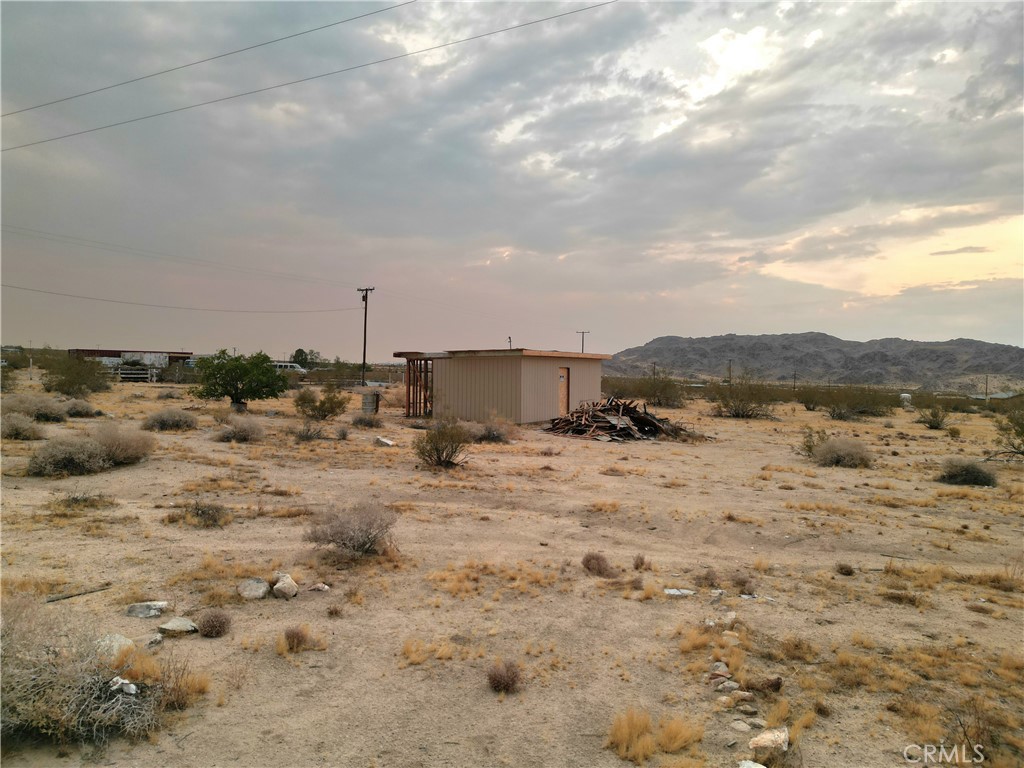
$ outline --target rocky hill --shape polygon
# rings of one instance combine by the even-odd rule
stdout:
[[[671,336],[657,338],[642,346],[621,351],[605,364],[606,375],[650,375],[656,364],[658,373],[691,378],[725,378],[728,374],[730,360],[734,377],[745,373],[762,380],[791,381],[795,373],[798,383],[832,383],[983,392],[988,374],[990,392],[1024,389],[1024,348],[961,338],[942,342],[922,342],[891,338],[863,342],[847,341],[822,333],[754,335],[728,335],[696,338]]]

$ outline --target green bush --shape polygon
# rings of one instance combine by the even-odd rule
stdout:
[[[276,369],[270,357],[261,352],[248,356],[230,355],[223,349],[212,356],[201,358],[195,363],[201,384],[192,390],[193,395],[203,399],[217,399],[228,397],[234,410],[245,411],[248,401],[275,398],[288,388],[288,378]]]
[[[986,486],[994,487],[997,483],[995,475],[982,467],[976,462],[968,460],[955,458],[947,460],[944,464],[943,470],[937,479],[939,482],[956,485]]]
[[[684,401],[684,392],[683,385],[678,381],[670,377],[661,375],[657,375],[649,377],[602,377],[602,392],[605,396],[623,399],[640,399],[653,406],[662,407],[680,407]]]
[[[1018,457],[1024,457],[1024,410],[1018,409],[1009,411],[1003,416],[997,417],[995,423],[997,431],[997,444],[998,450],[995,455],[1006,455]]]
[[[826,467],[835,466],[849,468],[866,468],[872,466],[872,459],[869,451],[863,443],[850,438],[832,437],[813,447],[811,457],[819,466]]]
[[[143,421],[142,429],[152,431],[180,431],[196,429],[198,421],[195,416],[181,409],[167,408],[152,414]]]
[[[345,412],[351,399],[350,395],[339,392],[332,387],[327,387],[322,396],[318,397],[315,391],[309,388],[302,389],[294,396],[294,404],[296,412],[309,420],[320,421],[327,421]]]
[[[949,416],[948,412],[941,406],[936,405],[926,409],[918,409],[918,417],[915,422],[924,424],[928,429],[937,430],[945,429]]]
[[[0,421],[0,438],[12,440],[38,440],[43,438],[42,431],[31,418],[22,413],[5,413]]]
[[[27,473],[32,476],[57,477],[93,474],[106,470],[112,466],[104,447],[92,438],[78,437],[52,439],[39,448],[29,460]]]
[[[81,397],[92,392],[108,391],[111,387],[108,372],[101,364],[93,360],[69,356],[55,361],[42,377],[43,387],[48,392],[54,391],[72,397]]]
[[[413,447],[415,453],[428,467],[451,468],[464,464],[466,444],[470,442],[471,437],[467,429],[453,419],[443,418],[414,438]]]

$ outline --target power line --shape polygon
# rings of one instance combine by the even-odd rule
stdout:
[[[9,284],[0,284],[4,288],[26,291],[36,293],[80,299],[106,303],[188,311],[251,314],[303,314],[337,312],[358,311],[361,307],[295,310],[247,310],[212,308],[191,307],[148,303],[109,299],[37,289]]]
[[[1,149],[0,152],[6,152],[87,134],[163,116],[265,92],[280,88],[303,83],[380,64],[399,60],[519,29],[613,4],[619,0],[606,0],[599,3],[534,20],[405,53],[316,75],[185,106],[167,110],[58,136]]]
[[[413,3],[418,0],[407,0],[406,2],[373,11],[356,16],[253,45],[152,73],[54,100],[2,114],[0,117],[6,117],[68,101],[144,80],[258,48],[364,18]]]

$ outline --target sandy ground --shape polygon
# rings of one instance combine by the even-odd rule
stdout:
[[[737,711],[723,704],[706,680],[714,645],[683,652],[680,642],[706,619],[736,630],[744,653],[730,658],[730,669],[744,682],[780,675],[782,691],[755,694],[756,716],[796,728],[799,744],[787,757],[791,765],[899,766],[906,745],[928,743],[975,699],[1006,758],[992,765],[1020,765],[1022,730],[1022,600],[1019,586],[1024,478],[1020,466],[997,464],[997,488],[960,488],[934,481],[944,458],[980,455],[994,443],[994,423],[980,415],[958,416],[959,439],[914,423],[912,412],[850,425],[787,404],[776,408],[777,421],[746,422],[711,417],[703,401],[664,414],[712,437],[705,443],[647,442],[616,444],[574,440],[520,427],[511,445],[474,445],[464,468],[438,474],[419,467],[411,446],[417,433],[394,407],[383,409],[383,427],[299,445],[287,432],[299,424],[287,398],[251,406],[269,434],[254,446],[213,442],[215,405],[189,399],[157,400],[161,385],[122,385],[92,399],[111,419],[128,424],[159,408],[187,406],[200,418],[195,432],[158,433],[155,453],[141,464],[87,477],[47,480],[23,476],[34,443],[3,442],[2,573],[5,593],[21,587],[62,594],[114,580],[112,589],[46,605],[86,623],[98,634],[146,635],[162,620],[128,618],[124,606],[135,599],[169,599],[173,614],[196,617],[211,603],[223,603],[234,623],[227,637],[166,640],[156,653],[184,654],[213,680],[210,693],[148,742],[114,741],[100,756],[78,747],[61,757],[53,746],[5,743],[4,766],[70,765],[92,761],[116,766],[625,766],[604,744],[614,717],[631,706],[705,726],[701,744],[678,755],[656,754],[648,764],[731,766],[750,754],[747,734],[734,729]],[[389,505],[401,514],[393,533],[400,554],[339,568],[302,539],[311,514],[359,502]],[[876,458],[872,469],[820,469],[794,451],[804,425],[862,439]],[[277,568],[290,572],[302,590],[296,599],[237,602],[233,590],[246,567],[268,576]],[[192,500],[216,501],[234,509],[234,520],[220,530],[163,522],[169,511]],[[521,693],[501,697],[488,688],[485,672],[497,658],[518,662],[525,673]],[[70,492],[107,494],[115,506],[60,518],[46,505]],[[286,627],[306,623],[327,649],[280,656],[274,642]],[[644,589],[617,586],[584,571],[580,559],[590,551],[602,553]],[[46,426],[48,436],[87,431],[95,419]],[[1018,577],[1007,592],[970,577],[978,573]],[[637,553],[654,564],[651,570],[633,571]],[[419,643],[428,657],[420,663],[405,652]],[[693,597],[666,597],[672,587],[694,589]],[[305,591],[319,580],[332,586],[329,592]],[[395,441],[393,449],[373,445],[377,435]],[[797,638],[811,645],[803,654],[792,650]],[[853,567],[849,577],[835,573],[839,562]]]

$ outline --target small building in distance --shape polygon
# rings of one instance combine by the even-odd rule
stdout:
[[[544,421],[566,414],[586,401],[598,400],[601,396],[602,361],[610,359],[611,355],[518,349],[459,350],[433,353],[413,352],[395,352],[393,357],[406,359],[406,416],[451,415],[461,420],[484,421],[495,415],[519,424]]]

